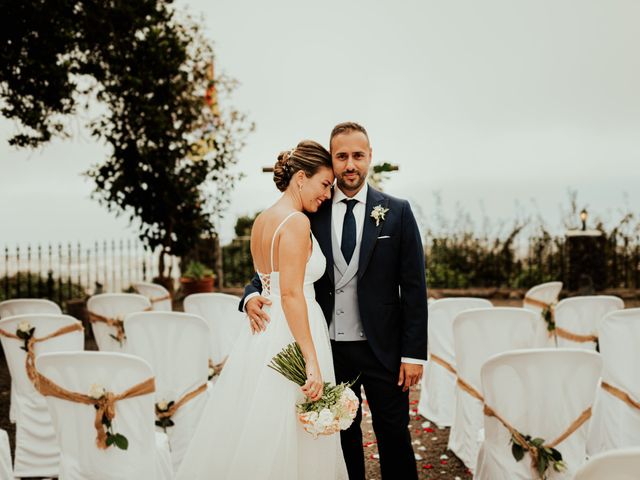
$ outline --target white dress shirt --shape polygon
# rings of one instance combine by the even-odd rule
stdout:
[[[356,226],[356,245],[358,245],[361,241],[365,217],[366,202],[368,189],[368,184],[365,184],[357,194],[352,197],[347,197],[339,188],[335,188],[334,194],[332,200],[332,217],[333,227],[339,242],[342,238],[342,234],[344,218],[348,206],[342,200],[355,199],[357,202],[353,209],[353,214],[355,218]]]

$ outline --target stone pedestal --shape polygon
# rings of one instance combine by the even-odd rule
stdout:
[[[567,282],[566,288],[570,291],[579,292],[585,294],[590,294],[604,289],[606,285],[605,238],[599,230],[571,230],[566,233],[565,252],[568,267]]]

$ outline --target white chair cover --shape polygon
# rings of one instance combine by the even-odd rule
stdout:
[[[13,479],[14,477],[12,469],[11,456],[9,440],[8,433],[4,430],[0,428],[0,479],[5,480]]]
[[[491,301],[485,299],[460,297],[462,298],[449,298],[437,300],[428,305],[428,345],[429,357],[421,383],[420,397],[418,405],[418,413],[430,420],[440,427],[451,426],[454,414],[456,375],[445,367],[431,359],[431,355],[435,355],[456,369],[452,326],[453,320],[458,313],[468,309],[492,307]]]
[[[501,307],[467,310],[457,315],[453,322],[453,334],[458,377],[468,384],[479,393],[481,392],[480,367],[492,355],[515,349],[539,347],[545,345],[546,339],[540,335],[538,314],[521,308]],[[475,468],[479,445],[482,439],[483,417],[483,409],[482,402],[465,391],[458,385],[455,391],[455,412],[448,443],[448,447],[472,472]]]
[[[43,313],[60,314],[62,313],[60,307],[55,303],[46,299],[13,299],[0,302],[0,319],[10,316],[34,313]]]
[[[62,314],[60,307],[55,303],[46,299],[33,299],[13,299],[0,302],[0,319],[15,315],[43,313]],[[11,423],[15,423],[15,403],[14,394],[15,388],[12,383],[11,387],[9,417]]]
[[[527,299],[532,299],[550,305],[557,303],[559,295],[563,286],[563,282],[548,282],[534,286],[526,292],[523,302],[523,308],[531,310],[539,314],[541,322],[539,327],[545,332],[547,332],[548,342],[547,341],[549,347],[556,347],[556,342],[554,335],[549,335],[546,321],[542,318],[543,307],[527,301]]]
[[[557,327],[579,335],[598,335],[598,328],[600,323],[606,314],[612,311],[624,309],[624,302],[619,297],[602,295],[596,295],[594,296],[581,296],[564,299],[557,304],[555,311],[555,319]],[[558,347],[579,348],[595,350],[596,346],[596,342],[577,342],[557,336]]]
[[[28,377],[25,366],[26,352],[22,349],[24,345],[22,341],[0,336],[15,391],[16,435],[14,461],[14,473],[16,477],[40,477],[57,476],[59,469],[59,448],[45,398],[37,391]],[[35,338],[43,337],[71,324],[81,324],[76,319],[67,315],[51,314],[29,314],[8,317],[0,321],[0,329],[10,333],[15,333],[20,322],[27,321],[35,328]],[[84,346],[84,334],[82,329],[41,342],[34,343],[35,356],[45,353],[83,350]]]
[[[178,312],[144,312],[130,314],[127,318],[127,337],[126,352],[143,358],[150,364],[155,374],[156,382],[155,402],[168,401],[177,401],[186,394],[207,383],[209,350],[209,327],[203,319],[194,315]],[[206,391],[195,397],[178,409],[172,419],[176,426],[166,428],[175,472],[178,468],[196,429],[208,396]]]
[[[606,452],[593,457],[579,469],[573,480],[637,480],[640,476],[640,447],[634,447]]]
[[[151,303],[153,311],[172,311],[172,300],[169,291],[161,285],[147,282],[137,282],[132,284],[132,286],[138,293],[147,297]]]
[[[197,315],[206,320],[210,330],[210,343],[211,358],[214,364],[224,361],[231,349],[240,331],[249,327],[244,313],[239,312],[238,307],[241,298],[235,296],[221,293],[200,293],[187,296],[184,300],[184,308],[185,312]]]
[[[600,344],[600,350],[603,360],[602,382],[610,385],[628,394],[634,402],[640,404],[640,375],[638,371],[640,364],[640,308],[613,311],[605,316],[598,329]],[[588,450],[589,455],[608,450],[630,447],[640,447],[640,409],[634,407],[601,388],[598,392],[596,407],[589,437]]]
[[[106,293],[92,296],[87,303],[87,307],[88,311],[109,318],[117,318],[124,320],[127,314],[142,311],[151,310],[151,303],[145,296],[137,294],[121,293]],[[93,333],[99,350],[104,351],[124,352],[125,338],[123,345],[111,336],[117,333],[114,328],[102,322],[95,322],[91,324]]]
[[[485,403],[520,433],[540,438],[550,443],[560,437],[585,410],[593,405],[595,394],[602,368],[602,360],[597,353],[578,349],[535,349],[509,352],[494,356],[483,365],[481,374]],[[485,440],[480,451],[475,478],[479,480],[529,480],[536,477],[531,469],[529,453],[518,463],[511,453],[511,434],[497,418],[484,416]],[[555,447],[561,453],[568,470],[564,473],[557,473],[551,467],[548,471],[548,480],[570,479],[586,458],[586,443],[589,419],[582,426]]]
[[[101,451],[96,445],[95,410],[92,405],[81,404],[49,396],[47,400],[60,446],[60,478],[66,480],[107,480],[172,479],[171,462],[165,435],[155,433],[153,394],[148,394],[122,400],[115,404],[116,416],[113,421],[113,430],[127,437],[129,445],[127,450],[121,450],[113,446]],[[92,384],[97,384],[114,393],[121,393],[153,376],[151,368],[144,360],[130,355],[111,352],[77,352],[40,355],[35,362],[39,372],[64,389],[80,393],[88,393]]]

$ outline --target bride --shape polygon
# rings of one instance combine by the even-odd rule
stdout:
[[[307,140],[299,143],[296,148],[280,154],[274,168],[274,182],[283,194],[277,202],[256,218],[251,235],[251,253],[263,286],[263,294],[272,302],[266,308],[270,318],[269,327],[255,335],[249,328],[241,333],[213,390],[197,429],[177,474],[178,480],[313,479],[346,479],[347,475],[338,434],[314,438],[303,429],[296,416],[296,404],[306,397],[314,401],[322,397],[324,381],[335,383],[327,324],[320,307],[316,302],[313,283],[323,276],[326,264],[318,243],[311,233],[309,220],[303,212],[316,212],[323,201],[331,197],[331,188],[334,178],[329,152],[316,142]],[[267,366],[275,354],[294,341],[298,342],[306,362],[307,381],[301,388]]]

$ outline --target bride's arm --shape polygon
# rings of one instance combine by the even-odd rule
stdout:
[[[312,400],[318,400],[322,395],[323,383],[317,359],[316,352],[309,325],[307,305],[304,295],[304,276],[310,248],[310,226],[308,218],[303,215],[296,215],[290,219],[280,235],[278,250],[278,270],[280,274],[280,289],[282,305],[289,327],[295,340],[299,345],[307,365],[307,382],[302,388],[303,393]]]

